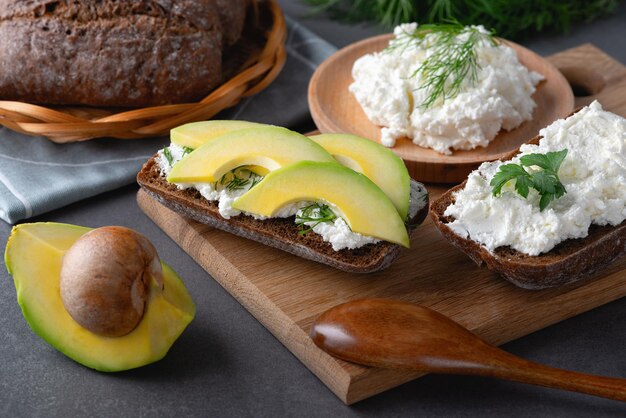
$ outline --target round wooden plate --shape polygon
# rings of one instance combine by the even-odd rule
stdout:
[[[408,138],[400,138],[393,149],[405,162],[411,176],[417,180],[428,182],[449,183],[461,181],[482,162],[500,159],[538,134],[539,130],[557,119],[565,117],[574,110],[574,98],[570,85],[564,77],[550,62],[533,52],[513,42],[505,42],[516,50],[521,63],[531,70],[541,73],[546,78],[538,86],[533,98],[537,104],[533,114],[533,119],[508,132],[503,130],[485,149],[481,147],[470,151],[456,151],[451,155],[442,155],[432,150],[415,145]],[[340,132],[356,134],[380,142],[380,127],[369,121],[354,97],[347,89],[352,82],[351,72],[354,61],[365,54],[383,50],[393,35],[388,34],[366,39],[338,51],[321,64],[312,77],[309,85],[308,98],[310,110],[315,123],[321,132]]]

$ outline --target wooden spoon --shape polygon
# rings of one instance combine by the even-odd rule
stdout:
[[[404,302],[381,299],[367,299],[349,302],[332,308],[322,314],[313,325],[310,335],[317,346],[339,358],[360,364],[385,368],[409,369],[429,373],[465,374],[486,376],[585,393],[617,400],[626,401],[626,379],[603,377],[558,369],[527,361],[490,345],[468,330],[447,317],[428,308]]]

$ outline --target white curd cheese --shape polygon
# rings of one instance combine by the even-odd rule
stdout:
[[[338,216],[333,222],[317,222],[313,221],[304,223],[305,225],[310,226],[315,233],[321,235],[324,241],[331,243],[333,250],[338,251],[342,249],[354,249],[359,248],[367,244],[380,242],[381,241],[372,237],[353,232],[342,217]],[[311,213],[316,216],[319,210],[315,209]],[[295,216],[301,216],[303,212],[299,211]]]
[[[426,35],[424,41],[418,45],[407,41],[417,27],[416,23],[399,25],[394,31],[395,39],[391,41],[389,50],[363,56],[355,62],[352,71],[354,81],[349,88],[370,120],[377,125],[383,126],[381,140],[383,146],[394,147],[397,138],[408,137],[419,146],[431,148],[441,153],[450,154],[452,149],[467,150],[487,146],[501,129],[512,130],[525,121],[531,119],[535,103],[531,96],[543,76],[521,65],[513,49],[501,43],[493,45],[486,36],[477,42],[476,52],[478,67],[474,84],[468,79],[463,80],[459,94],[455,97],[436,101],[431,107],[425,108],[422,104],[428,96],[427,89],[422,88],[422,77],[413,75],[423,62],[435,52],[436,48],[429,48],[432,35]],[[471,28],[487,34],[482,26]],[[462,32],[458,38],[466,37],[468,32]]]
[[[263,178],[243,169],[238,175],[240,178],[249,179],[247,183],[236,189],[229,189],[218,183],[173,183],[181,190],[192,188],[198,190],[207,201],[217,201],[220,215],[226,219],[240,215],[242,212],[232,207],[233,202],[251,188],[254,180],[258,183]],[[379,240],[353,232],[339,215],[334,222],[322,222],[315,225],[313,221],[306,224],[312,227],[313,232],[321,235],[325,242],[329,242],[335,251],[346,248],[355,249],[367,244],[379,242]],[[171,161],[166,157],[164,149],[159,151],[156,161],[163,176],[167,176],[173,166],[185,156],[185,151],[183,147],[172,143],[168,148]],[[303,207],[310,206],[312,202],[303,201],[284,205],[273,217],[284,218],[296,215]],[[257,219],[267,219],[266,217],[244,213]]]
[[[512,163],[519,163],[520,156],[535,153],[543,154],[567,149],[568,153],[559,170],[559,177],[567,192],[564,196],[554,201],[542,212],[539,208],[539,194],[532,188],[526,200],[515,192],[514,181],[507,183],[498,197],[493,196],[490,181],[503,162],[484,163],[469,175],[466,187],[455,194],[455,203],[446,208],[445,215],[455,218],[448,226],[458,235],[478,242],[491,251],[502,246],[508,246],[525,254],[536,255],[549,251],[557,244],[567,239],[586,237],[591,224],[604,225],[618,225],[626,219],[626,119],[602,109],[601,104],[596,101],[566,119],[557,121],[540,131],[541,139],[539,145],[522,145],[520,154],[513,159]]]

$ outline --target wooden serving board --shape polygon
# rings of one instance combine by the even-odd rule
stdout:
[[[409,250],[405,250],[390,268],[382,272],[366,275],[345,273],[206,226],[182,217],[159,204],[140,191],[137,198],[142,210],[266,327],[342,400],[350,404],[418,377],[416,373],[362,367],[336,359],[317,348],[308,336],[311,324],[321,312],[338,304],[358,298],[377,297],[398,299],[428,306],[452,318],[492,343],[502,344],[626,295],[626,257],[621,258],[606,269],[582,282],[560,288],[537,291],[524,290],[513,286],[485,268],[479,268],[442,238],[429,219],[417,229]],[[583,105],[597,97],[607,109],[626,116],[626,68],[591,45],[584,45],[549,58],[574,82],[594,95],[578,99],[577,105]],[[432,200],[441,194],[445,188],[427,185]]]

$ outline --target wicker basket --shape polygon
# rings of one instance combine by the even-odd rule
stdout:
[[[167,134],[173,127],[190,122],[210,119],[219,112],[235,105],[243,98],[260,92],[274,80],[283,67],[286,57],[284,45],[286,37],[286,24],[280,8],[275,0],[252,1],[257,23],[256,28],[243,35],[242,40],[230,51],[237,51],[229,56],[225,55],[225,73],[234,75],[199,102],[158,106],[131,110],[90,107],[48,107],[13,101],[0,101],[0,124],[8,128],[27,135],[45,136],[57,143],[82,141],[100,137],[110,137],[122,139],[153,137]]]

